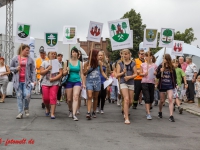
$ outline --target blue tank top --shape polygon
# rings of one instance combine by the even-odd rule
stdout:
[[[101,80],[101,84],[103,84],[106,80],[106,78],[100,73]],[[104,66],[102,66],[102,68],[105,74],[106,70],[106,67]]]
[[[75,66],[73,66],[70,62],[69,65],[69,70],[70,68],[69,76],[67,81],[74,82],[80,82],[81,81],[80,72],[80,62],[78,59],[78,64]]]

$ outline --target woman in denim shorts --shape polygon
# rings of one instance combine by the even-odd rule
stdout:
[[[131,107],[133,98],[134,90],[134,79],[137,75],[136,73],[137,71],[135,65],[135,61],[134,63],[131,59],[131,54],[129,50],[128,49],[124,49],[122,52],[122,56],[124,60],[118,64],[117,65],[117,79],[119,76],[120,80],[120,87],[124,100],[124,114],[125,124],[130,124],[129,117],[129,108]]]
[[[92,53],[92,58],[90,54],[89,52],[89,56],[88,60],[91,60],[90,64],[90,66],[89,67],[89,62],[86,62],[84,65],[84,72],[83,70],[85,77],[86,75],[86,86],[88,99],[87,102],[87,113],[86,118],[91,119],[91,112],[92,98],[93,100],[93,112],[92,114],[93,118],[96,118],[96,111],[98,100],[98,96],[99,92],[101,89],[101,81],[100,74],[102,74],[107,80],[108,78],[104,72],[102,68],[102,62],[98,62],[97,58],[98,56],[98,52],[97,50],[93,50]],[[89,58],[91,57],[91,59]]]

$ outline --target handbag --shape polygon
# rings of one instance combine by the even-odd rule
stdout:
[[[69,76],[68,72],[66,75],[62,77],[61,82],[61,86],[65,86],[69,77]],[[69,63],[67,59],[66,63],[67,61],[67,68]]]
[[[13,77],[13,73],[11,71],[10,74],[6,75],[8,76],[8,81],[11,82]],[[7,73],[7,66],[5,66],[6,70]]]

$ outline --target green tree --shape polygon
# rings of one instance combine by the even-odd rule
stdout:
[[[126,34],[126,30],[127,26],[126,22],[122,22],[122,27],[124,30]]]
[[[115,34],[116,26],[113,24],[111,25],[111,29],[113,32],[115,36]]]
[[[66,31],[67,37],[69,33],[69,29],[67,27]]]
[[[166,42],[168,42],[168,37],[172,36],[172,30],[168,29],[166,29],[163,33],[164,36],[166,36]]]
[[[19,31],[23,31],[23,27],[20,25],[18,29]]]
[[[186,31],[182,33],[179,31],[176,32],[174,38],[176,40],[184,41],[185,43],[190,44],[194,41],[198,39],[195,37],[194,38],[194,33],[193,28],[189,28],[184,30]]]

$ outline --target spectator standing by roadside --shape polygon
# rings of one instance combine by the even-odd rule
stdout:
[[[192,62],[192,58],[188,57],[186,58],[186,62],[188,65],[185,72],[186,74],[186,78],[188,86],[186,93],[187,97],[187,102],[190,103],[194,103],[194,97],[195,93],[194,84],[196,80],[197,73],[197,69],[196,65]]]

